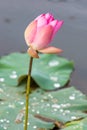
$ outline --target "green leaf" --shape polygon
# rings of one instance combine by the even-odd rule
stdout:
[[[63,129],[60,130],[87,130],[87,118],[77,121],[74,121],[70,123]]]
[[[81,121],[85,122],[87,122],[80,119],[85,118],[86,120],[87,114],[83,111],[87,111],[87,97],[79,91],[77,90],[73,87],[57,91],[53,91],[47,92],[43,90],[51,90],[62,87],[67,83],[70,77],[70,75],[73,69],[73,63],[64,58],[56,56],[57,55],[47,55],[43,54],[45,55],[40,55],[40,59],[34,59],[32,74],[33,78],[40,87],[32,92],[30,95],[29,117],[29,123],[28,121],[29,129],[30,130],[49,130],[54,128],[56,123],[57,126],[57,127],[61,128],[61,125],[57,125],[58,124],[62,124],[65,126],[64,130],[73,130],[73,124],[75,121],[74,125],[79,124],[81,123],[76,123],[81,120]],[[23,130],[24,122],[24,117],[23,117],[25,105],[25,83],[23,83],[18,86],[17,87],[18,82],[18,78],[20,81],[25,78],[28,71],[28,64],[29,56],[26,54],[17,53],[13,53],[13,54],[3,57],[0,60],[0,130]],[[17,121],[20,116],[20,122],[19,124],[15,123],[15,119],[17,123]],[[81,130],[86,130],[86,125],[84,125],[84,129]],[[69,122],[71,123],[66,123]]]
[[[56,120],[57,122],[61,122],[64,124],[69,121],[77,120],[81,118],[87,117],[87,114],[82,112],[87,110],[87,103],[86,96],[84,95],[79,91],[72,87],[70,88],[65,89],[58,91],[50,92],[46,92],[40,89],[35,90],[31,95],[30,93],[29,119],[29,129],[32,130],[38,129],[41,130],[49,130],[54,128]],[[23,94],[24,90],[25,90],[24,86],[16,87],[9,87],[5,85],[1,84],[0,87],[0,99],[4,99],[1,101],[0,102],[0,130],[6,130],[4,129],[11,130],[23,130],[23,124],[24,124],[22,120],[22,123],[16,124],[15,121],[21,110],[23,110],[25,105],[25,94]]]
[[[66,85],[70,78],[70,75],[73,70],[73,62],[61,57],[56,56],[58,55],[50,54],[51,55],[43,54],[45,55],[40,55],[40,58],[38,59],[34,59],[34,61],[32,69],[32,77],[38,85],[42,88],[46,90],[51,90],[59,88],[64,86],[65,85]],[[12,86],[16,86],[18,83],[18,78],[23,75],[26,75],[28,73],[29,55],[25,53],[24,54],[20,53],[14,53],[7,56],[2,57],[0,61],[0,81],[7,84]]]
[[[0,99],[3,99],[0,102],[0,130],[16,130],[14,129],[19,130],[23,130],[24,118],[23,119],[22,121],[21,119],[22,122],[18,124],[16,123],[15,122],[15,121],[17,117],[20,113],[21,110],[22,112],[25,106],[25,94],[23,94],[24,90],[25,90],[24,86],[16,87],[11,87],[0,85]],[[30,123],[29,128],[31,130],[35,130],[37,128],[46,128],[46,130],[50,129],[48,128],[52,128],[54,127],[54,123],[52,122],[46,122],[39,119],[35,117],[34,116],[33,114],[29,114],[29,125]],[[33,102],[33,99],[29,99],[32,100]]]
[[[51,92],[45,92],[41,90],[38,90],[32,93],[31,96],[31,101],[30,99],[31,107],[31,113],[37,114],[41,113],[39,114],[43,117],[46,117],[51,119],[59,121],[63,123],[67,123],[65,122],[74,120],[87,116],[83,111],[87,110],[87,103],[86,96],[81,93],[81,92],[76,90],[76,89],[72,87],[70,88],[64,89],[59,91]],[[32,99],[33,97],[33,101]]]

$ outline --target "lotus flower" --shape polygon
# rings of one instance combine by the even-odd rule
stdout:
[[[51,46],[50,45],[51,42],[54,37],[54,36],[58,31],[61,27],[63,23],[62,19],[61,21],[59,20],[54,19],[53,15],[49,13],[45,13],[47,14],[42,14],[35,19],[30,23],[26,29],[24,34],[25,40],[27,44],[29,47],[28,52],[31,56],[35,58],[39,58],[38,53],[38,52],[45,53],[58,53],[62,52],[62,50],[58,48]]]

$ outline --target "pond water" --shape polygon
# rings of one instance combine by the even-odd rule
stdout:
[[[63,19],[64,20],[64,24],[62,28],[57,34],[52,42],[55,46],[59,47],[65,51],[62,53],[62,57],[63,56],[74,61],[75,63],[75,70],[72,76],[72,79],[71,84],[72,84],[78,88],[80,90],[87,94],[87,46],[87,0],[34,0],[24,0],[1,0],[0,3],[0,56],[5,55],[12,52],[21,51],[25,51],[27,50],[27,46],[26,46],[23,35],[25,27],[26,27],[31,20],[32,20],[38,15],[42,13],[45,13],[50,12],[54,14],[55,18]]]

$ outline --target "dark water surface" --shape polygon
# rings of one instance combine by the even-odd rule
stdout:
[[[25,27],[26,27],[31,20],[32,20],[38,15],[42,13],[45,13],[50,12],[54,14],[55,18],[63,19],[64,20],[64,24],[62,28],[57,34],[52,43],[56,46],[59,47],[64,50],[63,54],[62,55],[67,58],[73,60],[75,63],[75,71],[72,76],[72,80],[71,83],[75,86],[82,91],[87,94],[87,0],[1,0],[0,3],[0,56],[5,55],[12,52],[19,51],[26,51],[27,49],[27,47],[25,43],[23,35]]]

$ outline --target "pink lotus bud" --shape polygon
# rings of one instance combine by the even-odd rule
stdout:
[[[48,53],[60,53],[62,50],[61,49],[49,46],[51,41],[52,41],[53,38],[56,33],[61,27],[63,23],[63,21],[61,21],[54,19],[53,15],[48,13],[46,14],[42,14],[35,19],[35,20],[30,23],[26,29],[24,34],[25,40],[30,49],[29,48],[28,53],[33,57],[38,58],[38,56],[37,52]]]

